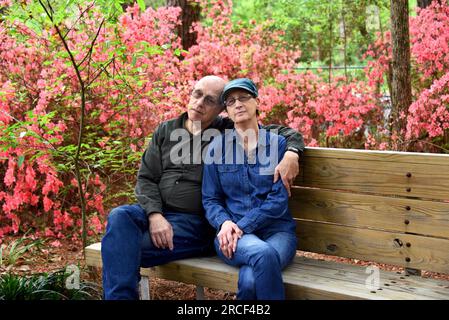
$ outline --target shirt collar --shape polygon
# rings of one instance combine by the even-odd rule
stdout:
[[[183,112],[176,120],[176,128],[185,128],[185,122],[187,121],[188,117],[188,112]],[[212,123],[206,128],[203,131],[210,128],[219,128],[222,122],[223,121],[221,117],[218,116],[216,119],[214,119]]]
[[[261,125],[258,125],[259,129],[258,144],[259,146],[263,146],[265,147],[270,144],[269,138],[268,131],[262,128]],[[237,135],[236,129],[235,128],[233,129],[227,129],[226,132],[225,137],[225,141],[226,143],[236,141]]]

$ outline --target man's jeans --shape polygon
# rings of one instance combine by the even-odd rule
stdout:
[[[138,299],[138,284],[140,280],[140,267],[149,267],[159,265],[180,259],[196,256],[203,256],[213,253],[213,230],[203,216],[184,213],[164,212],[164,216],[172,226],[174,235],[173,239],[174,249],[159,249],[154,246],[149,235],[149,222],[144,210],[138,205],[125,205],[114,209],[109,214],[106,232],[102,240],[103,282],[104,296],[105,300],[128,299]]]
[[[240,267],[239,274],[237,299],[242,300],[281,300],[285,299],[285,292],[282,277],[282,271],[291,261],[295,255],[296,251],[297,239],[295,234],[288,232],[278,232],[268,235],[263,235],[245,234],[238,241],[236,251],[231,259],[226,258],[219,249],[219,243],[217,238],[215,238],[215,247],[218,254],[226,263],[235,266]]]

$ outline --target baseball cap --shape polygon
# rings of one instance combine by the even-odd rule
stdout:
[[[248,92],[255,98],[258,96],[258,90],[256,86],[253,81],[247,78],[239,78],[229,82],[226,84],[220,97],[220,102],[221,100],[222,105],[224,105],[226,99],[230,92],[235,89],[242,89]]]

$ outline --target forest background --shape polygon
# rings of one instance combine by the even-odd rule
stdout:
[[[148,1],[98,0],[94,1],[0,0],[0,182],[0,244],[6,236],[28,234],[35,238],[51,239],[56,248],[62,239],[81,244],[98,241],[103,232],[108,211],[117,205],[135,202],[133,191],[140,158],[154,129],[160,122],[184,112],[193,82],[208,74],[220,75],[227,79],[249,77],[258,84],[261,101],[261,122],[284,124],[301,131],[308,146],[447,153],[449,149],[449,6],[443,1],[409,1],[406,22],[410,34],[409,67],[410,88],[405,107],[397,108],[392,98],[394,68],[391,21],[397,21],[389,0],[348,0],[330,1],[306,0],[288,1],[242,0]]]

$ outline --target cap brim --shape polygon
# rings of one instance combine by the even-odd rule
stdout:
[[[232,87],[227,89],[222,93],[221,98],[222,103],[224,103],[224,101],[227,96],[230,92],[231,91],[237,89],[241,89],[246,91],[252,95],[254,98],[254,92],[253,92],[249,89],[247,87],[243,86],[235,85],[237,86],[232,86]]]

